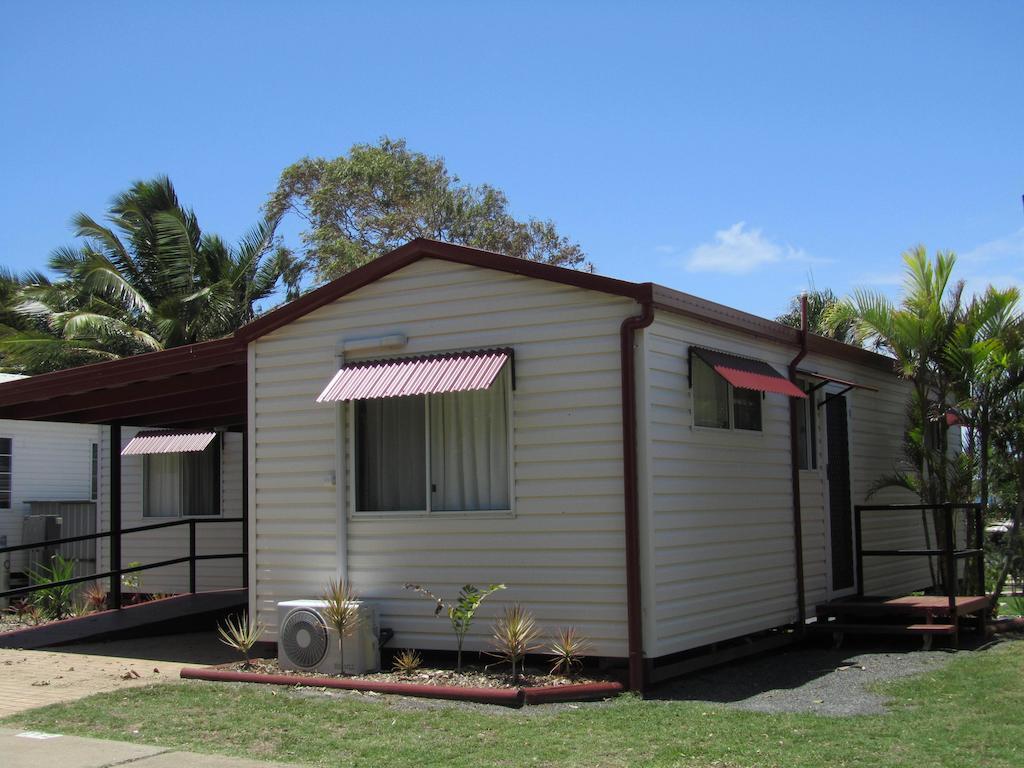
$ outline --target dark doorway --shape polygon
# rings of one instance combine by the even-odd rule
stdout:
[[[826,417],[828,464],[827,470],[831,537],[832,589],[836,592],[854,587],[854,564],[848,431],[846,398],[840,396],[829,399],[826,404]]]

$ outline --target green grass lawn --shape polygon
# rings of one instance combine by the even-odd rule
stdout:
[[[184,749],[321,765],[427,766],[730,766],[934,766],[1021,766],[1024,762],[1024,644],[1015,640],[988,651],[961,655],[940,672],[887,684],[880,690],[892,699],[890,714],[841,718],[812,715],[768,715],[691,702],[642,701],[628,695],[606,705],[498,713],[466,706],[425,707],[361,698],[332,699],[297,695],[288,689],[206,683],[176,683],[95,696],[76,703],[46,707],[5,720],[2,725],[133,741]]]

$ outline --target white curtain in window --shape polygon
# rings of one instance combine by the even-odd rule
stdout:
[[[693,354],[691,366],[691,386],[695,425],[704,427],[729,428],[729,400],[728,383],[720,376],[703,360]]]
[[[444,394],[430,397],[432,509],[438,511],[501,510],[510,509],[508,422],[507,402],[509,383],[507,368],[488,390]]]
[[[357,457],[357,510],[362,511],[426,511],[425,402],[425,397],[400,397],[362,401],[358,403],[356,411]]]
[[[144,516],[151,517],[178,516],[181,502],[180,454],[153,454],[145,456],[145,493]]]

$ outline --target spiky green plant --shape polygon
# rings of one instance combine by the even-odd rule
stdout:
[[[339,651],[341,659],[341,674],[345,674],[344,667],[344,638],[351,635],[360,624],[362,618],[359,608],[358,597],[350,585],[344,579],[338,580],[331,579],[323,596],[326,603],[324,614],[329,624],[336,630],[339,640]]]
[[[484,588],[479,588],[472,584],[467,584],[462,587],[455,602],[451,603],[437,596],[421,585],[408,583],[403,588],[420,593],[435,603],[434,616],[440,615],[443,611],[448,616],[457,642],[457,671],[462,672],[462,652],[465,637],[471,626],[477,610],[485,599],[495,592],[506,588],[504,584],[491,584]]]
[[[539,629],[532,614],[517,603],[506,608],[503,614],[492,626],[492,655],[511,664],[512,684],[517,683],[522,664],[527,654],[540,648],[536,641],[539,636]]]
[[[62,585],[58,583],[74,578],[75,561],[57,554],[52,557],[50,565],[29,570],[30,580],[34,584],[43,585],[52,583],[56,585],[32,592],[29,597],[30,602],[38,609],[43,618],[50,620],[61,620],[73,614],[75,585]]]
[[[592,648],[590,643],[575,627],[571,627],[558,629],[555,638],[548,647],[547,651],[552,661],[551,674],[562,673],[572,677],[583,667],[583,656]]]
[[[404,675],[408,675],[419,669],[422,665],[422,657],[418,651],[411,649],[405,649],[398,654],[394,659],[392,663],[392,667],[394,671]]]
[[[243,616],[232,615],[226,618],[223,624],[218,624],[217,630],[221,642],[235,650],[243,656],[245,669],[251,668],[250,654],[252,649],[262,635],[266,628],[260,621],[252,622],[247,614]]]

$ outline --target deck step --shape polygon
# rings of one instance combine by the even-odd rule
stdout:
[[[927,635],[954,635],[957,631],[957,626],[953,624],[912,624],[908,625],[844,623],[838,622],[818,622],[808,626],[812,631],[819,632],[856,634]]]

